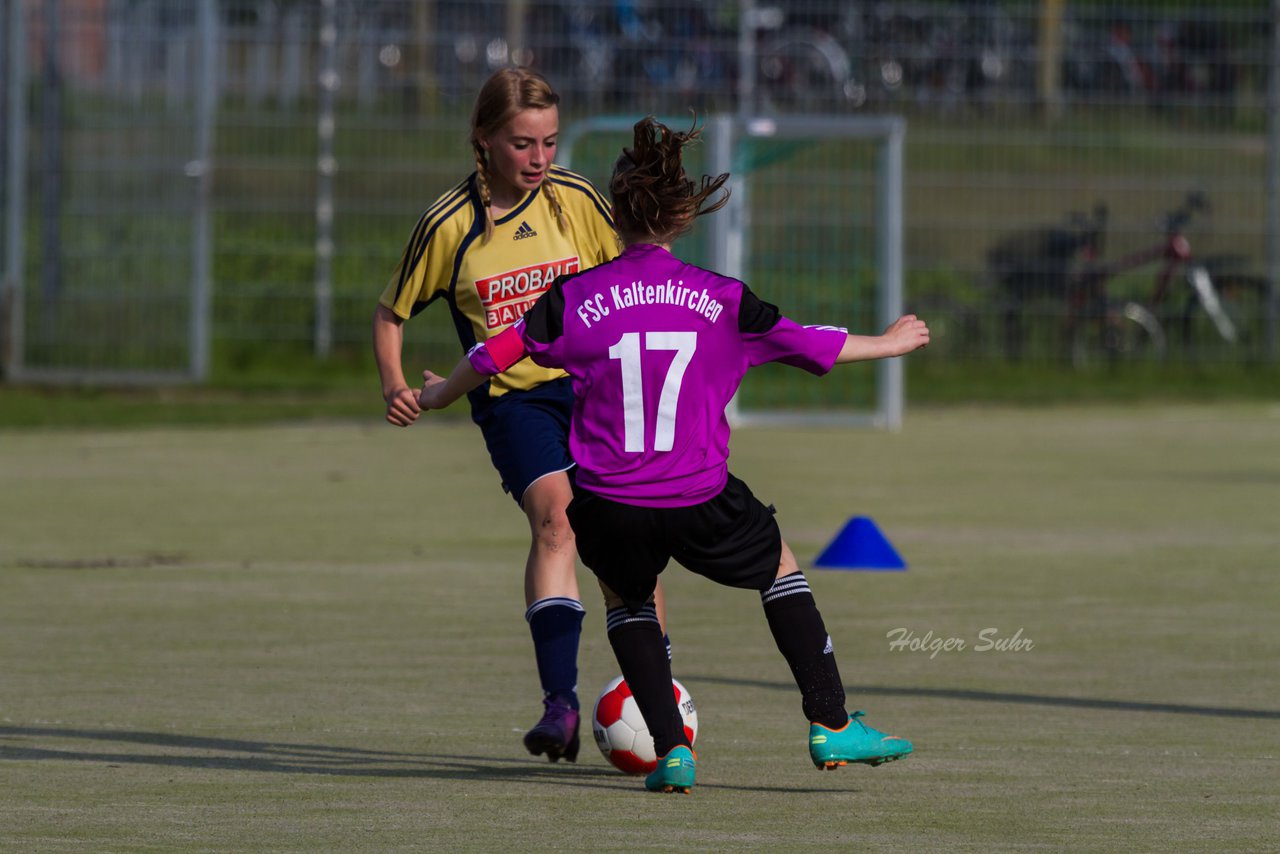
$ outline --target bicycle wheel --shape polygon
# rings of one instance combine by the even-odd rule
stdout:
[[[1209,279],[1206,273],[1199,282],[1192,278],[1193,289],[1183,307],[1181,322],[1183,345],[1189,354],[1197,358],[1227,361],[1244,361],[1261,357],[1265,339],[1264,332],[1266,320],[1266,281],[1260,277],[1243,274],[1218,274]]]
[[[858,108],[866,103],[866,88],[853,80],[848,56],[836,40],[826,33],[808,27],[787,31],[763,46],[759,56],[760,89],[773,108],[783,107],[791,110],[808,112],[831,109],[846,105]]]
[[[1267,299],[1268,289],[1266,280],[1262,277],[1239,274],[1220,277],[1217,281],[1220,301],[1222,308],[1233,324],[1237,334],[1236,343],[1237,352],[1247,359],[1264,357],[1265,333],[1268,312]]]
[[[1103,315],[1089,319],[1077,326],[1071,340],[1071,363],[1076,370],[1086,370],[1102,366],[1115,366],[1121,364],[1152,363],[1162,361],[1167,351],[1165,334],[1159,321],[1151,311],[1138,303],[1128,302],[1110,307]]]

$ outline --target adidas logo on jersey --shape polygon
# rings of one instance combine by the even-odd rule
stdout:
[[[535,236],[537,236],[537,232],[528,225],[527,221],[521,221],[521,222],[514,235],[514,240],[519,240]]]

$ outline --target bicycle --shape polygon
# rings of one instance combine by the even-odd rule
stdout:
[[[988,101],[1000,92],[1030,91],[1032,78],[1023,57],[1031,50],[1030,32],[991,0],[970,0],[963,4],[882,3],[821,5],[801,11],[774,6],[756,16],[759,45],[758,89],[765,109],[788,109],[806,111],[848,111],[904,101],[954,108]]]
[[[1195,355],[1206,333],[1228,345],[1238,345],[1257,319],[1265,288],[1263,279],[1239,271],[1242,260],[1232,256],[1201,257],[1194,255],[1186,231],[1194,218],[1209,211],[1208,199],[1201,192],[1191,192],[1164,219],[1160,240],[1114,260],[1101,260],[1108,216],[1107,205],[1099,203],[1090,215],[1072,214],[1067,226],[1016,233],[997,244],[988,254],[989,267],[1004,296],[1006,351],[1014,359],[1020,354],[1024,308],[1032,297],[1046,293],[1063,301],[1063,332],[1070,364],[1081,370],[1101,361],[1109,365],[1124,362],[1164,360],[1170,347],[1166,327],[1176,322],[1184,354]],[[1116,296],[1111,285],[1122,274],[1158,263],[1150,292],[1143,296]],[[1178,292],[1177,282],[1185,283],[1186,289]]]

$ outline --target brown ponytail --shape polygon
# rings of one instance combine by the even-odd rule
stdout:
[[[700,183],[688,179],[682,164],[682,149],[697,141],[701,134],[695,122],[688,132],[675,132],[650,115],[634,125],[633,148],[625,149],[616,162],[610,185],[617,228],[624,240],[631,242],[648,240],[661,243],[670,243],[691,229],[696,217],[715,212],[727,202],[730,191],[723,187],[730,177],[727,172],[714,178],[704,175]],[[708,198],[722,190],[722,195],[708,205]]]

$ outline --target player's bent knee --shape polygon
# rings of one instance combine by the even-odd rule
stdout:
[[[785,576],[799,571],[800,569],[795,557],[785,541],[783,541],[780,562],[776,578],[781,578]]]
[[[605,607],[609,609],[624,607],[625,603],[623,599],[618,595],[603,581],[597,579],[597,582],[603,595]],[[651,596],[646,604],[653,604],[655,599]]]
[[[575,547],[575,535],[566,515],[562,512],[557,514],[553,513],[530,519],[532,536],[535,545],[541,550],[553,553],[557,553],[568,550],[572,551]]]

